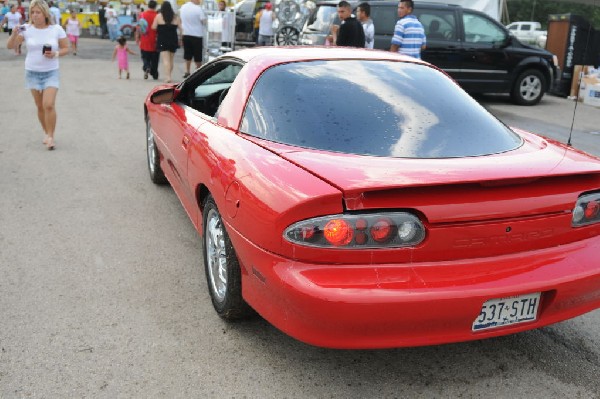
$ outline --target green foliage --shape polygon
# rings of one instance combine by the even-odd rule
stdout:
[[[510,22],[521,21],[536,21],[542,23],[542,29],[547,29],[548,21],[548,15],[553,14],[564,14],[569,13],[581,16],[591,23],[595,29],[600,30],[600,0],[597,1],[597,5],[593,6],[563,1],[541,0],[508,0],[507,5]]]

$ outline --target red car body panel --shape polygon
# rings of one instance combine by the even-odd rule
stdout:
[[[339,348],[378,348],[429,345],[480,339],[508,334],[540,327],[577,316],[600,307],[600,267],[595,259],[600,250],[600,241],[597,237],[564,246],[503,256],[446,262],[406,262],[382,265],[366,264],[345,265],[304,263],[276,256],[255,246],[230,228],[231,236],[239,257],[243,262],[243,296],[267,320],[286,333],[304,342],[319,346]],[[479,332],[472,332],[471,327],[486,300],[542,291],[541,307],[536,321]]]
[[[152,124],[163,170],[200,234],[202,230],[202,198],[210,192],[218,207],[241,264],[243,298],[268,321],[291,336],[314,345],[343,348],[375,348],[424,345],[479,339],[533,329],[573,317],[600,307],[600,223],[576,228],[571,227],[572,211],[579,194],[600,189],[600,159],[544,138],[518,130],[524,144],[512,151],[488,156],[445,159],[402,159],[324,152],[271,142],[237,133],[244,109],[254,83],[266,68],[291,61],[353,57],[353,50],[304,48],[300,50],[274,49],[244,50],[233,54],[246,64],[229,90],[218,118],[211,118],[179,103],[155,104],[146,98],[147,114]],[[415,247],[352,250],[336,248],[324,249],[293,244],[284,239],[283,231],[293,223],[318,216],[379,209],[406,209],[419,216],[428,231],[425,240]],[[472,326],[486,300],[542,292],[538,320],[474,333]],[[380,52],[361,52],[361,56],[415,62],[397,55]]]

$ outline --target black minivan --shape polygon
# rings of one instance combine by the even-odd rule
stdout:
[[[414,13],[424,26],[427,39],[427,49],[422,52],[422,59],[444,70],[458,82],[469,93],[510,93],[514,103],[525,105],[533,105],[538,103],[559,77],[557,58],[546,50],[523,44],[513,37],[505,27],[484,13],[454,5],[427,3],[415,3]],[[336,15],[336,7],[339,1],[324,1],[319,3],[307,21],[300,36],[300,45],[323,45]],[[398,1],[372,1],[367,1],[371,8],[371,14],[375,27],[375,49],[389,50],[395,26],[398,19],[397,9]],[[351,1],[353,8],[358,5],[359,1]]]

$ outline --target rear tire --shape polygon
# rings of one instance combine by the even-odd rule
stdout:
[[[545,92],[546,80],[542,73],[534,69],[530,69],[521,73],[515,81],[511,95],[514,102],[520,105],[534,105],[540,102]]]
[[[150,177],[152,182],[158,185],[162,185],[167,183],[167,180],[161,168],[160,163],[160,157],[158,151],[156,147],[153,130],[148,116],[146,116],[146,133],[147,155],[148,166]]]
[[[220,317],[226,320],[235,320],[247,317],[252,314],[252,310],[242,297],[242,290],[241,269],[234,249],[221,218],[220,214],[212,196],[208,196],[204,203],[203,210],[203,223],[204,231],[203,256],[208,287],[212,302],[215,310]]]

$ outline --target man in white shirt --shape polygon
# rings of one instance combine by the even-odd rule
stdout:
[[[108,8],[105,13],[106,20],[109,36],[110,41],[115,41],[118,39],[119,33],[118,25],[119,23],[118,19],[118,15],[112,4],[109,3]]]
[[[59,9],[55,4],[53,1],[49,2],[49,10],[53,17],[54,21],[52,21],[52,24],[57,24],[62,26],[61,21],[61,13]]]
[[[184,78],[188,77],[190,74],[191,61],[193,57],[197,69],[202,65],[203,55],[203,39],[206,32],[207,21],[207,17],[200,4],[200,0],[190,0],[182,6],[179,11],[179,15],[181,20],[183,35],[183,42],[185,66],[186,70]]]
[[[261,13],[260,19],[258,44],[259,46],[272,45],[273,41],[274,32],[272,27],[273,23],[276,18],[274,13],[272,10],[272,5],[270,2],[265,4],[264,9]]]
[[[356,10],[357,18],[362,25],[364,30],[365,36],[365,48],[374,49],[374,39],[375,33],[373,21],[370,17],[370,5],[366,2],[358,5]]]

